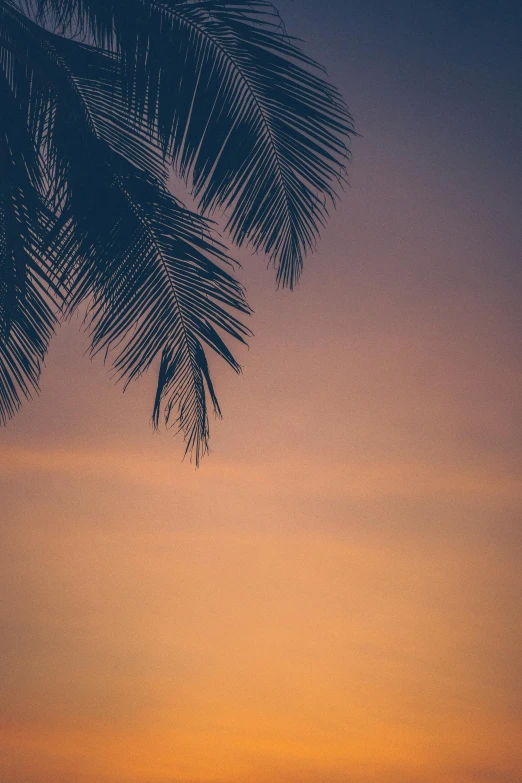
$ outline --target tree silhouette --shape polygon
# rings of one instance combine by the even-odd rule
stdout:
[[[0,418],[5,423],[37,387],[41,366],[56,323],[84,303],[94,351],[111,352],[118,377],[130,382],[161,357],[152,421],[174,419],[197,463],[209,444],[207,398],[220,413],[204,350],[211,348],[236,371],[240,369],[224,339],[244,341],[250,332],[240,319],[250,311],[242,287],[232,274],[234,264],[207,216],[225,213],[230,240],[267,254],[276,269],[278,285],[293,287],[300,275],[305,254],[312,249],[345,174],[352,123],[346,105],[318,67],[287,34],[277,13],[266,0],[0,0]],[[201,214],[188,210],[166,187],[171,168],[186,182]]]

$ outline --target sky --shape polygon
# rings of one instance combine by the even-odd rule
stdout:
[[[279,0],[278,7],[290,32],[303,38],[306,51],[324,64],[351,108],[360,137],[354,141],[349,184],[296,291],[278,291],[265,259],[237,252],[253,315],[250,349],[238,352],[244,369],[241,377],[212,362],[224,418],[212,424],[212,453],[197,470],[183,458],[182,440],[150,428],[154,381],[152,373],[123,394],[101,362],[86,357],[88,342],[78,319],[61,328],[50,350],[39,395],[0,434],[2,545],[0,549],[0,781],[12,783],[518,783],[522,778],[520,518],[522,506],[520,256],[520,13],[511,2],[339,0]]]

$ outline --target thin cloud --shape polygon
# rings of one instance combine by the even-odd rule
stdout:
[[[478,466],[474,469],[447,465],[402,461],[321,463],[308,459],[288,457],[277,461],[261,461],[248,464],[236,462],[207,462],[201,471],[206,483],[218,482],[222,490],[228,487],[264,496],[292,497],[323,496],[361,500],[376,500],[386,498],[426,499],[435,496],[439,499],[462,498],[499,503],[517,503],[522,501],[522,487],[517,477],[499,467],[494,471],[488,466]],[[132,451],[90,451],[47,449],[0,448],[0,459],[4,475],[47,473],[117,480],[159,487],[192,486],[198,482],[198,475],[186,465],[186,470],[176,470],[172,461]]]

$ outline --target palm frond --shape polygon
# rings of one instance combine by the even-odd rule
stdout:
[[[66,186],[66,172],[59,170],[60,146],[67,145],[68,140],[60,137],[57,131],[56,112],[67,115],[76,132],[87,144],[95,137],[104,142],[135,165],[145,169],[157,177],[166,178],[167,174],[162,157],[149,128],[137,118],[129,119],[128,106],[123,92],[121,63],[114,54],[54,34],[37,25],[14,8],[0,9],[2,26],[6,33],[0,41],[11,60],[18,68],[19,74],[17,90],[28,89],[26,85],[32,86],[32,94],[28,94],[26,102],[34,117],[30,125],[38,127],[39,133],[34,133],[34,141],[46,163],[47,175],[51,177],[53,189],[58,192]]]
[[[37,390],[41,366],[55,325],[59,291],[46,259],[41,253],[41,241],[48,215],[39,195],[40,176],[39,165],[18,96],[12,90],[4,65],[0,70],[0,102],[4,110],[0,115],[0,420],[4,423],[18,410],[23,397],[28,397]]]
[[[293,287],[301,272],[305,254],[313,247],[344,179],[348,150],[344,139],[354,132],[351,117],[338,92],[327,82],[317,64],[302,53],[295,40],[286,35],[271,4],[263,0],[49,0],[33,0],[40,14],[52,14],[65,27],[74,26],[101,46],[112,47],[121,59],[125,93],[135,116],[146,116],[182,175],[190,180],[203,211],[225,210],[229,216],[228,227],[236,244],[248,243],[268,254],[276,267],[278,283]]]
[[[199,3],[201,14],[197,17],[188,5],[166,11],[172,18],[177,14],[182,24],[192,23],[197,44],[192,47],[192,60],[183,75],[184,89],[192,71],[198,76],[190,85],[195,96],[183,130],[183,139],[173,139],[173,151],[184,172],[191,171],[196,194],[204,211],[224,207],[230,215],[228,226],[236,244],[247,242],[268,254],[276,266],[278,283],[292,287],[301,273],[304,255],[313,247],[328,214],[328,202],[335,203],[336,189],[343,181],[347,149],[342,137],[352,132],[351,119],[337,91],[327,83],[313,62],[302,54],[294,41],[285,34],[270,4],[259,0]],[[176,38],[185,40],[181,24]]]
[[[165,422],[176,408],[177,422],[186,439],[186,448],[197,462],[208,447],[207,389],[214,407],[219,412],[205,357],[202,341],[236,370],[240,369],[217,329],[243,342],[248,331],[226,308],[249,313],[241,287],[217,265],[228,260],[223,250],[210,240],[207,224],[176,201],[154,172],[154,167],[141,159],[140,153],[147,150],[140,139],[135,151],[127,146],[121,132],[122,116],[114,114],[114,103],[107,112],[99,111],[100,92],[79,78],[78,61],[66,69],[90,119],[76,128],[77,111],[72,115],[69,106],[56,106],[53,129],[53,157],[66,187],[61,223],[65,226],[54,254],[61,256],[67,279],[74,282],[69,305],[73,308],[92,295],[91,322],[94,351],[124,345],[115,361],[116,371],[129,382],[147,370],[157,355],[161,360],[153,420],[157,427],[161,400],[166,399]],[[63,58],[63,47],[53,41],[54,50]],[[90,63],[94,53],[82,47]],[[104,120],[110,132],[100,131]]]
[[[225,212],[233,241],[267,253],[277,270],[277,283],[293,287],[341,186],[349,153],[345,140],[355,131],[347,107],[318,67],[283,30],[278,15],[267,0],[0,0],[0,101],[11,119],[0,118],[0,323],[4,336],[0,348],[0,418],[7,419],[35,386],[62,294],[66,294],[66,312],[86,301],[92,334],[92,351],[112,352],[117,375],[128,383],[159,361],[158,383],[152,421],[157,427],[162,409],[167,424],[172,413],[197,463],[208,447],[207,397],[220,414],[205,351],[209,347],[238,372],[239,367],[225,341],[227,336],[243,342],[249,332],[239,318],[249,312],[242,287],[224,267],[231,263],[224,247],[215,241],[209,221],[187,210],[167,189],[167,162],[187,181],[203,213]]]
[[[207,222],[177,201],[163,184],[120,159],[113,162],[103,182],[102,196],[93,202],[86,175],[84,188],[76,188],[65,216],[69,218],[61,238],[61,254],[77,260],[76,284],[71,296],[71,309],[93,294],[89,312],[93,351],[116,352],[114,363],[118,376],[128,383],[146,371],[157,357],[161,358],[152,422],[158,426],[162,404],[166,425],[174,410],[178,427],[184,434],[187,451],[194,455],[196,464],[208,448],[207,391],[217,414],[220,410],[210,377],[204,349],[204,344],[220,356],[237,372],[240,368],[222,337],[223,333],[243,343],[249,331],[232,312],[249,313],[242,287],[221,266],[229,261],[222,247],[212,240]],[[83,174],[78,171],[75,175],[79,183]],[[78,215],[86,216],[78,223]]]
[[[130,122],[125,107],[118,59],[112,54],[58,36],[11,10],[10,56],[22,63],[29,79],[41,80],[49,96],[44,111],[47,119],[40,143],[49,181],[48,196],[59,220],[45,251],[60,269],[60,282],[69,288],[68,309],[89,300],[94,351],[121,346],[115,362],[119,375],[129,381],[146,371],[156,356],[162,356],[153,419],[157,427],[161,405],[165,402],[165,421],[176,409],[178,425],[185,435],[188,451],[195,455],[196,463],[208,447],[207,393],[219,413],[203,345],[211,348],[238,372],[239,367],[220,334],[224,332],[243,342],[248,331],[230,311],[249,313],[241,286],[219,266],[229,261],[223,249],[211,239],[208,224],[176,201],[161,182],[167,173],[149,126],[135,118]]]

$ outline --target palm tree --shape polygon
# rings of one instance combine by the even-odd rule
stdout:
[[[232,274],[234,264],[208,216],[217,212],[226,215],[226,229],[233,243],[266,253],[276,269],[278,285],[293,287],[299,277],[306,252],[312,249],[344,177],[352,120],[343,101],[319,68],[287,34],[275,9],[265,0],[0,0],[0,418],[5,423],[37,388],[41,366],[56,324],[83,304],[94,352],[111,353],[117,376],[128,383],[160,359],[153,422],[173,417],[197,463],[208,447],[208,398],[220,414],[204,351],[211,348],[238,372],[240,368],[225,341],[226,337],[244,342],[250,332],[240,319],[250,312],[241,286]],[[171,170],[184,180],[198,207],[198,213],[187,209],[169,190],[167,179]]]

